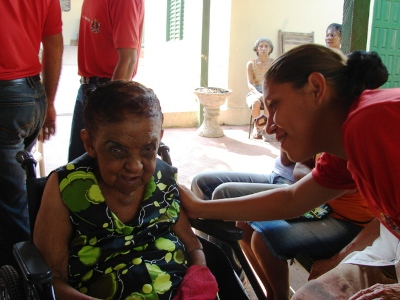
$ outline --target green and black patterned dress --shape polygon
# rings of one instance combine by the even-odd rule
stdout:
[[[86,154],[72,163],[58,169],[59,185],[62,199],[70,212],[70,220],[73,227],[73,235],[69,244],[69,260],[68,264],[69,282],[72,286],[81,292],[90,296],[103,299],[172,299],[187,269],[187,264],[184,245],[173,232],[170,227],[178,221],[180,208],[176,178],[176,169],[158,159],[154,175],[147,184],[144,198],[137,218],[129,224],[123,224],[106,204],[93,170],[96,162]]]

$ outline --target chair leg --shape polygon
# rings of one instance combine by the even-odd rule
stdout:
[[[250,139],[250,137],[253,127],[253,119],[251,114],[250,117],[250,121],[249,128],[248,139]]]
[[[39,161],[39,165],[40,175],[41,177],[45,177],[46,175],[45,166],[44,155],[43,142],[39,141],[38,141],[37,145],[39,153],[41,154],[41,159]]]

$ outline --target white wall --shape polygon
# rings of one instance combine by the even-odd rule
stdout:
[[[138,69],[138,73],[143,83],[154,89],[160,100],[164,112],[175,112],[196,111],[199,105],[194,101],[193,89],[200,85],[201,41],[202,1],[186,1],[185,12],[185,24],[184,39],[180,41],[176,41],[166,42],[166,5],[167,1],[153,0],[146,0],[145,15],[145,55],[144,59],[145,67]]]
[[[76,40],[77,38],[78,33],[80,16],[81,8],[83,1],[84,0],[71,0],[71,10],[68,12],[62,12],[63,29],[63,33],[64,45],[70,45],[71,41],[72,40]]]

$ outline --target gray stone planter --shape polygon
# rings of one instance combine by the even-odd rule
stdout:
[[[199,101],[203,106],[204,118],[203,122],[197,131],[198,135],[205,137],[215,138],[224,136],[224,132],[220,127],[218,119],[220,110],[220,106],[224,104],[227,97],[233,92],[230,90],[220,88],[208,87],[195,88],[194,92],[197,97]]]

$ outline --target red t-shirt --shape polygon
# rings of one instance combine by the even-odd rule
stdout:
[[[62,29],[60,0],[32,0],[16,1],[2,0],[0,3],[0,43],[1,47],[0,54],[0,80],[9,80],[37,75],[41,72],[41,65],[39,59],[39,51],[42,37],[61,33]]]
[[[313,178],[318,184],[327,188],[334,189],[352,190],[356,189],[356,184],[353,179],[351,174],[347,168],[347,161],[333,155],[327,153],[323,153],[316,163],[315,167],[312,171]],[[358,225],[363,226],[373,219],[374,215],[371,210],[370,210],[366,201],[358,191],[353,193],[343,195],[329,202],[329,205],[332,209],[331,217],[347,220]]]
[[[117,48],[132,48],[137,50],[137,56],[139,59],[141,46],[144,16],[144,5],[143,0],[85,0],[82,6],[78,43],[78,75],[86,77],[91,77],[96,76],[101,77],[112,78],[116,66],[119,58]],[[132,78],[136,73],[138,64],[137,63],[133,71]]]
[[[371,90],[365,91],[351,107],[346,121],[343,126],[342,132],[346,152],[348,159],[348,167],[359,189],[369,204],[374,213],[380,220],[396,237],[400,238],[400,89]]]

